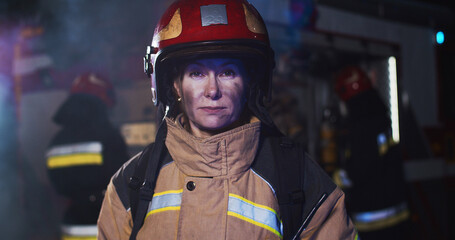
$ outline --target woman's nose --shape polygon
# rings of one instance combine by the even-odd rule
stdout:
[[[205,97],[210,98],[213,100],[219,99],[221,97],[221,93],[219,85],[218,80],[215,75],[216,74],[209,74],[209,75],[205,89],[205,94],[204,92]]]

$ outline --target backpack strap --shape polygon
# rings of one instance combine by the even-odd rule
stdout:
[[[143,224],[148,208],[149,204],[153,197],[156,181],[165,156],[165,146],[164,144],[167,131],[166,121],[163,121],[158,129],[155,141],[155,144],[150,145],[149,147],[145,149],[140,158],[134,173],[133,177],[131,177],[129,185],[130,187],[130,199],[131,211],[133,218],[133,227],[129,240],[135,240],[138,233]]]
[[[318,209],[336,186],[320,167],[305,154],[304,149],[287,137],[274,135],[261,137],[258,153],[252,167],[254,171],[271,184],[275,191],[280,209],[280,216],[283,223],[283,239],[298,239],[301,233],[307,226]]]
[[[287,137],[275,137],[271,139],[271,145],[274,158],[275,169],[277,170],[277,185],[276,194],[278,199],[278,203],[280,207],[280,213],[283,223],[283,239],[290,239],[295,232],[297,232],[300,226],[303,213],[303,208],[305,201],[305,195],[303,190],[304,182],[303,173],[304,171],[303,152],[302,148],[298,148],[298,146]]]

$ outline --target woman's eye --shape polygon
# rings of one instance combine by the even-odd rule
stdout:
[[[199,78],[203,77],[203,73],[201,72],[196,71],[189,73],[189,76],[193,78]]]
[[[236,74],[233,70],[227,70],[220,74],[220,77],[233,78],[237,75]]]

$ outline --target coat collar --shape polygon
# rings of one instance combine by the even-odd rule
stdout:
[[[174,120],[166,117],[166,122],[168,130],[165,144],[177,166],[184,174],[191,176],[208,177],[231,176],[245,171],[249,169],[255,157],[258,147],[260,132],[260,122],[257,118],[253,118],[251,122],[233,129],[207,138],[198,138],[186,131],[180,122],[182,115],[180,115]]]

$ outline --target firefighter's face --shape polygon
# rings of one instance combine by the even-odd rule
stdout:
[[[244,66],[240,60],[228,58],[221,58],[217,59],[201,59],[192,62],[185,67],[181,79],[174,82],[175,89],[182,102],[183,109],[189,121],[191,131],[194,135],[199,137],[210,136],[230,127],[239,119],[244,107],[246,100],[245,92],[246,84],[246,76]]]

